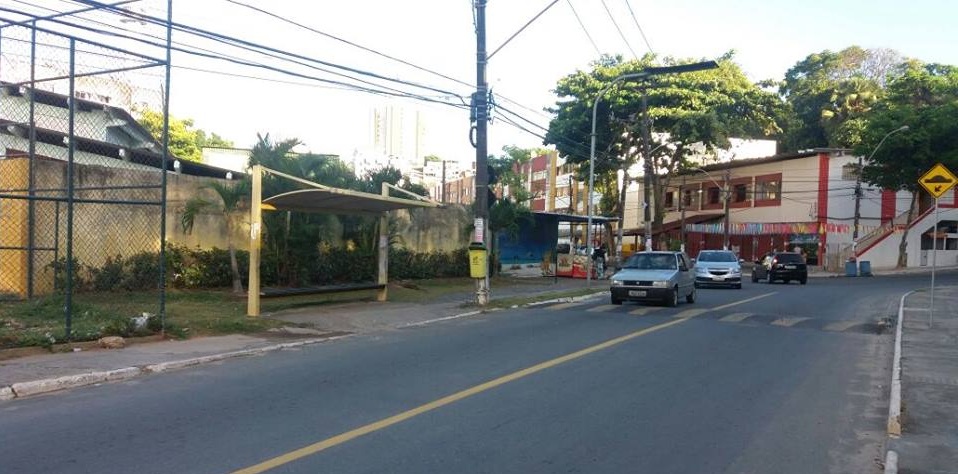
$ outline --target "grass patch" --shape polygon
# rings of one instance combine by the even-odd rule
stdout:
[[[165,303],[165,330],[167,335],[181,337],[260,333],[271,328],[290,324],[264,317],[252,318],[246,316],[247,304],[245,296],[237,297],[228,290],[190,290],[168,289]],[[90,341],[113,335],[126,337],[156,334],[160,333],[159,308],[159,293],[152,291],[79,292],[72,300],[73,309],[71,338],[73,342]],[[65,299],[56,295],[25,301],[4,301],[0,306],[0,348],[35,346],[50,347],[55,344],[65,342]],[[427,304],[438,300],[453,301],[452,295],[471,295],[475,289],[475,280],[465,277],[418,280],[398,280],[390,282],[388,293],[390,302]],[[348,292],[261,299],[261,310],[264,315],[290,309],[350,302],[375,301],[376,289]],[[533,296],[519,296],[493,299],[488,307],[508,307],[548,299],[586,295],[597,291],[581,288],[540,293]],[[499,276],[492,279],[492,287],[519,286],[543,286],[543,281]],[[140,317],[145,313],[150,316],[146,327],[137,329],[131,318]]]
[[[71,340],[75,342],[95,340],[105,336],[131,337],[158,334],[161,328],[159,317],[159,295],[155,292],[100,292],[76,294],[72,301]],[[171,290],[167,292],[165,330],[168,335],[179,337],[259,332],[282,324],[262,318],[246,318],[246,299],[234,297],[229,291]],[[65,326],[65,300],[61,295],[36,298],[29,301],[7,302],[0,306],[0,348],[35,346],[49,347],[54,344],[66,341]],[[141,316],[148,315],[147,325],[138,329],[132,318]]]

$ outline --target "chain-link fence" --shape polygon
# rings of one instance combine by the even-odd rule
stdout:
[[[63,324],[50,329],[65,339],[93,336],[109,318],[122,321],[148,313],[162,317],[164,301],[162,247],[166,214],[164,169],[174,168],[164,156],[164,148],[130,113],[146,108],[164,113],[163,98],[168,96],[166,55],[157,39],[148,44],[129,39],[120,17],[103,10],[22,23],[0,17],[0,119],[0,299],[51,301],[63,309]],[[164,38],[166,26],[136,25],[140,37]],[[95,40],[104,37],[117,38],[108,44]]]

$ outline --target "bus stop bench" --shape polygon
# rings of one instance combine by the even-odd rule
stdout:
[[[286,288],[276,287],[266,288],[262,288],[260,292],[260,297],[275,297],[305,295],[333,293],[368,290],[381,290],[385,288],[386,284],[372,283],[351,283],[349,284],[344,284],[304,287]]]

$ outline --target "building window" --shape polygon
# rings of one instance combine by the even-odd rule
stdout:
[[[710,187],[707,191],[708,204],[712,205],[716,205],[720,203],[720,189],[717,187]]]
[[[675,208],[675,198],[674,200],[675,193],[671,191],[665,193],[664,198],[665,209],[671,209]]]
[[[756,199],[763,201],[772,201],[780,199],[781,187],[781,182],[777,179],[770,180],[756,181]]]
[[[733,193],[734,202],[739,203],[748,201],[748,188],[746,184],[738,184],[734,186]]]

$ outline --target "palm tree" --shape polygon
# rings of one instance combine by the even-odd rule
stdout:
[[[233,184],[228,184],[213,180],[203,187],[212,190],[220,197],[219,209],[225,221],[227,230],[227,240],[233,281],[232,286],[233,293],[238,295],[244,292],[240,275],[233,238],[236,221],[240,213],[241,205],[244,199],[250,193],[250,184],[247,179]],[[181,215],[181,222],[184,232],[188,233],[192,231],[196,216],[208,209],[216,204],[199,197],[194,197],[187,202]]]

